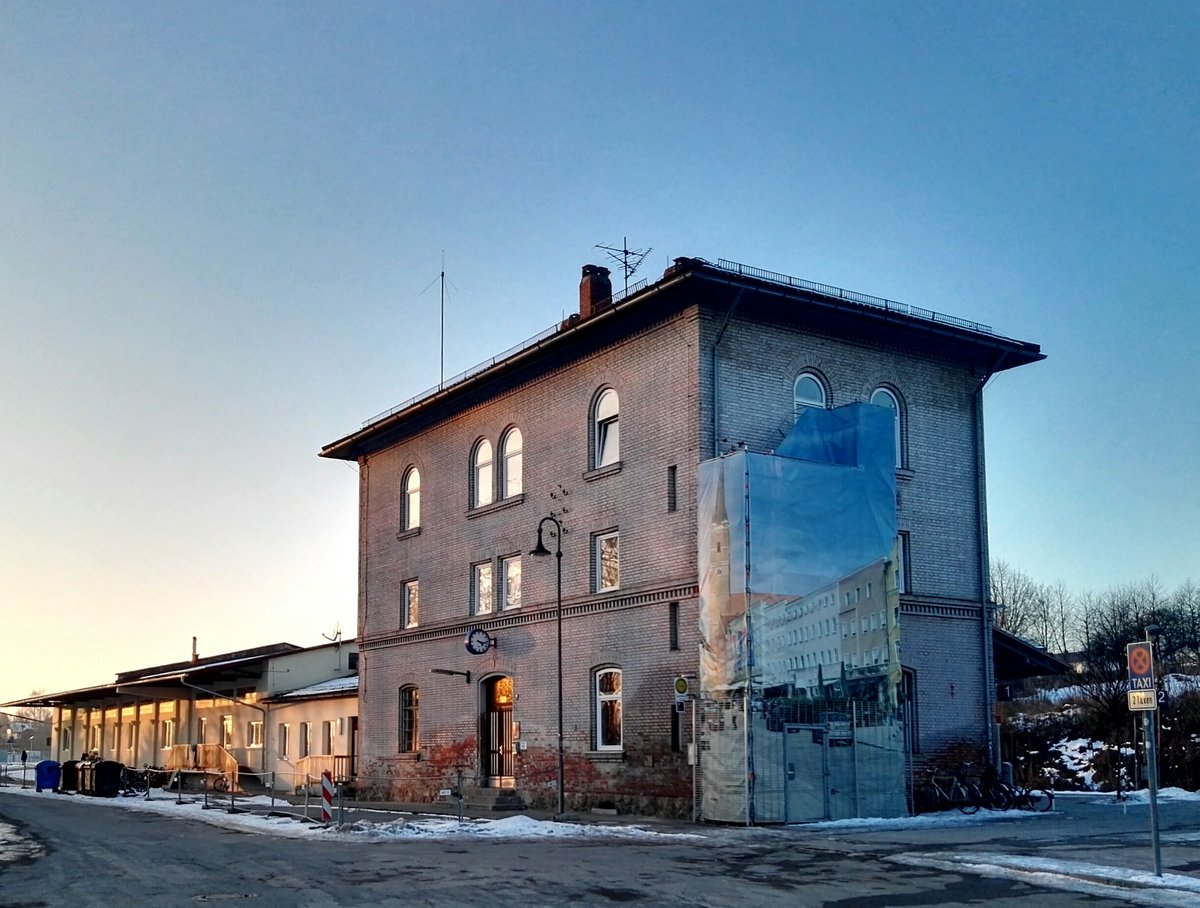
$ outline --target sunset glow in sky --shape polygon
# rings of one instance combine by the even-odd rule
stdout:
[[[283,641],[306,645],[356,625],[356,469],[316,457],[320,447],[439,381],[439,270],[452,281],[445,316],[445,375],[453,375],[550,326],[576,307],[580,265],[606,262],[596,243],[654,248],[638,276],[656,278],[675,255],[726,258],[987,323],[1002,334],[1042,344],[1047,361],[996,376],[986,390],[991,552],[1042,582],[1061,580],[1076,593],[1156,575],[1170,589],[1200,574],[1199,418],[1200,236],[1200,7],[1193,2],[903,3],[706,2],[56,3],[10,0],[0,5],[0,407],[7,441],[0,450],[0,607],[7,632],[0,665],[0,700],[112,681],[115,672],[188,658],[195,635],[202,655]]]

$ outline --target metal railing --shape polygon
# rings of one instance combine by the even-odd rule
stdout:
[[[868,306],[993,336],[996,332],[990,326],[903,303],[769,271],[719,258],[716,267],[727,272],[758,279],[849,301]]]

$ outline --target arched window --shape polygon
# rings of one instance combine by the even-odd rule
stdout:
[[[419,528],[421,519],[420,503],[420,493],[421,479],[419,470],[414,467],[409,469],[404,478],[401,523],[401,530],[405,531]]]
[[[504,436],[501,442],[501,474],[500,489],[502,498],[510,498],[520,494],[523,488],[522,470],[523,466],[523,437],[521,431],[514,426]]]
[[[596,750],[621,750],[623,746],[622,727],[622,672],[620,668],[607,667],[595,671],[595,694]]]
[[[477,443],[472,456],[472,507],[479,507],[489,504],[493,501],[493,456],[492,447],[488,439],[482,439]]]
[[[619,399],[616,391],[610,388],[603,391],[596,399],[594,410],[594,467],[599,468],[615,463],[620,460],[619,443]]]
[[[794,418],[798,419],[803,410],[810,407],[821,408],[826,408],[826,394],[824,385],[816,375],[810,372],[802,372],[794,381]]]
[[[903,441],[904,437],[903,412],[898,395],[893,391],[884,387],[879,387],[871,394],[870,403],[877,406],[886,407],[892,410],[894,414],[894,430],[895,466],[900,467],[903,463]]]
[[[399,689],[398,742],[398,751],[402,753],[409,753],[417,751],[418,747],[419,703],[419,689],[415,686],[406,686]]]

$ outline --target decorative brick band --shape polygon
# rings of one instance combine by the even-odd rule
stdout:
[[[481,627],[489,632],[554,620],[557,612],[554,606],[534,610],[515,609],[509,612],[474,616],[451,625],[428,629],[394,633],[371,639],[359,639],[359,651],[368,651],[435,640],[452,639],[464,636],[469,629]],[[698,594],[698,586],[686,585],[658,590],[592,599],[579,603],[563,604],[563,617],[581,616],[640,607],[661,603],[695,598]]]

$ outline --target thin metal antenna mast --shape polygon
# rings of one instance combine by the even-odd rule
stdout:
[[[421,292],[422,296],[436,281],[440,282],[440,325],[439,348],[439,389],[444,383],[444,351],[445,329],[445,312],[447,285],[445,269],[445,251],[442,250],[442,267],[439,277],[430,282]],[[451,287],[455,286],[451,282]]]
[[[624,278],[624,291],[628,294],[629,279],[636,271],[646,257],[652,251],[652,247],[644,250],[630,250],[628,246],[627,237],[623,237],[623,244],[621,248],[597,243],[596,248],[603,250],[622,267]]]

